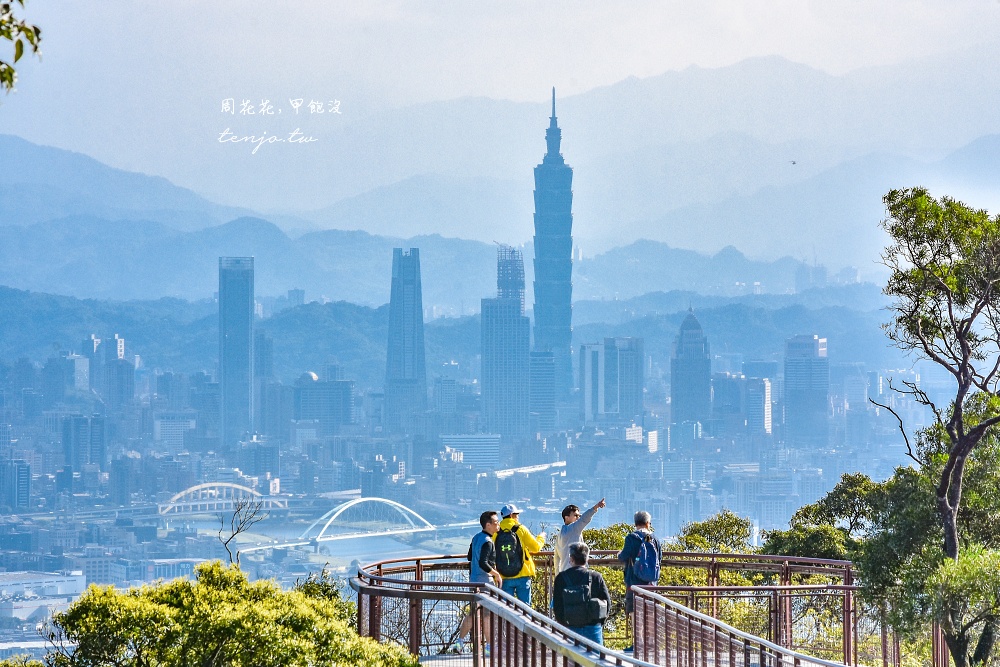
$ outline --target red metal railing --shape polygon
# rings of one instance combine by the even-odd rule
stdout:
[[[720,621],[667,598],[654,591],[640,587],[635,589],[634,635],[635,639],[634,649],[636,657],[666,667],[748,667],[835,667],[839,663],[799,653],[773,642],[739,630]]]
[[[723,571],[742,571],[768,575],[782,584],[763,587],[680,587],[638,590],[634,624],[635,654],[629,655],[596,645],[554,622],[538,609],[546,609],[551,579],[551,554],[539,554],[536,560],[540,573],[542,599],[534,610],[491,586],[467,582],[468,562],[463,555],[381,561],[362,568],[351,584],[358,592],[358,627],[361,634],[406,645],[415,655],[441,655],[476,667],[603,664],[684,667],[842,667],[841,663],[796,651],[795,635],[794,596],[838,596],[844,636],[838,651],[846,664],[858,664],[855,638],[857,625],[850,562],[749,555],[664,553],[663,567],[702,568],[708,582],[717,584]],[[766,639],[719,620],[737,594],[768,599]],[[791,586],[794,574],[825,576],[845,583],[818,586]],[[592,552],[592,566],[622,567],[611,552]],[[899,665],[898,651],[887,650],[883,636],[883,667]],[[691,607],[670,599],[682,595]],[[712,614],[695,611],[700,605]],[[885,661],[894,652],[895,660]]]

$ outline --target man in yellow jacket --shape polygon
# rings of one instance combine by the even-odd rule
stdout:
[[[544,532],[535,537],[530,531],[518,521],[521,511],[515,504],[507,504],[500,510],[502,518],[499,529],[492,537],[496,547],[497,562],[496,567],[503,578],[502,590],[527,604],[531,604],[531,579],[536,571],[532,555],[540,551],[545,542],[546,536]]]

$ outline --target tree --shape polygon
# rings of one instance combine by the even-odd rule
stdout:
[[[918,433],[914,454],[921,463],[913,467],[899,467],[887,481],[877,483],[857,475],[845,475],[835,489],[818,502],[803,507],[792,518],[789,531],[769,531],[764,549],[768,553],[816,557],[835,557],[842,539],[846,557],[854,562],[859,572],[864,601],[915,647],[927,641],[930,620],[939,621],[957,666],[982,664],[993,654],[1000,615],[989,595],[996,573],[989,569],[1000,543],[995,517],[1000,516],[1000,434],[989,432],[966,462],[957,526],[962,542],[958,560],[942,556],[943,529],[936,503],[936,486],[947,460],[947,443],[936,426]],[[978,586],[983,598],[962,591]]]
[[[257,523],[267,518],[268,514],[263,508],[263,501],[244,496],[234,500],[233,512],[229,519],[229,529],[226,531],[226,518],[224,514],[219,514],[220,527],[218,533],[218,538],[226,550],[230,564],[240,565],[240,554],[238,550],[234,552],[231,545],[240,534],[248,531]]]
[[[249,582],[239,568],[215,562],[199,565],[194,580],[183,579],[122,591],[109,587],[92,586],[64,612],[55,613],[47,636],[53,648],[43,659],[45,667],[224,667],[262,667],[339,666],[416,667],[417,661],[400,646],[384,645],[357,635],[341,618],[343,610],[325,595],[296,590],[284,592],[271,580]]]
[[[682,527],[678,540],[682,551],[722,553],[750,553],[754,550],[750,542],[752,534],[752,523],[749,519],[740,517],[728,509],[724,509],[717,514],[701,522],[691,522]]]
[[[874,509],[873,505],[882,487],[862,473],[845,473],[835,487],[817,502],[803,506],[791,517],[789,530],[766,531],[764,535],[765,541],[761,551],[770,554],[822,558],[841,560],[853,560],[858,557],[866,532],[871,524]]]
[[[934,503],[941,532],[943,557],[957,563],[965,547],[959,529],[965,471],[976,449],[991,436],[1000,420],[1000,231],[1000,218],[947,197],[935,199],[923,188],[890,191],[884,198],[889,217],[881,224],[892,240],[883,253],[883,263],[892,271],[883,293],[893,298],[892,321],[884,326],[887,335],[898,347],[937,364],[952,376],[956,389],[948,407],[937,406],[914,382],[897,388],[931,409],[935,424],[920,434],[920,450],[914,451],[906,437],[910,456],[927,472],[934,472]],[[959,619],[962,614],[953,597],[944,596],[942,604],[923,608],[942,624],[945,640],[958,667],[968,665],[968,644]],[[988,614],[971,625],[984,625],[973,659],[990,654],[997,618]],[[937,561],[924,552],[923,557],[907,560],[906,565],[925,563],[916,569],[923,574]],[[925,595],[898,600],[906,610],[915,599],[928,600]],[[902,419],[898,418],[905,439],[906,433]]]
[[[343,580],[337,578],[324,566],[320,572],[310,572],[305,579],[297,579],[293,589],[311,598],[327,601],[333,605],[338,619],[356,629],[357,617],[356,613],[357,609],[356,603],[344,597],[344,589]]]
[[[945,442],[945,459],[935,488],[937,509],[943,530],[943,552],[948,559],[958,559],[960,545],[957,517],[961,503],[963,474],[970,454],[1000,420],[1000,398],[997,394],[1000,364],[1000,216],[992,217],[984,210],[975,210],[946,196],[937,201],[923,188],[890,191],[884,198],[889,217],[881,224],[892,240],[883,253],[883,263],[892,271],[883,293],[895,299],[890,309],[894,318],[884,328],[889,338],[900,348],[923,357],[945,369],[955,380],[955,395],[950,407],[938,407],[916,384],[906,383],[900,388],[933,411],[938,429],[933,433]],[[972,400],[981,408],[973,414],[968,411]]]
[[[28,23],[14,15],[14,2],[23,8],[26,0],[15,0],[11,2],[0,3],[0,38],[10,41],[14,47],[13,63],[6,60],[0,59],[0,88],[7,92],[13,90],[17,80],[16,72],[13,64],[18,62],[22,56],[26,47],[37,55],[41,38],[41,31],[39,27]]]

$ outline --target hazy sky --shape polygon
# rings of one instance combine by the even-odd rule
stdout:
[[[148,100],[160,89],[164,104],[193,100],[195,94],[228,86],[323,83],[351,93],[372,95],[399,104],[477,94],[520,101],[537,100],[539,91],[554,84],[568,95],[633,76],[648,76],[693,65],[712,67],[726,65],[751,56],[775,54],[837,74],[859,67],[888,63],[995,39],[1000,7],[998,0],[893,0],[889,2],[809,0],[704,0],[692,2],[578,0],[485,2],[364,0],[350,2],[230,0],[104,1],[30,0],[27,15],[44,28],[44,68],[27,66],[21,89],[26,94],[55,82],[73,89],[64,106],[76,108],[111,91]]]
[[[355,119],[388,107],[474,95],[540,103],[554,84],[563,98],[632,76],[645,77],[692,66],[719,67],[753,56],[775,54],[834,74],[999,41],[1000,0],[893,0],[888,2],[811,0],[703,0],[692,2],[577,0],[487,2],[359,0],[350,2],[230,0],[123,1],[29,0],[25,15],[43,28],[43,60],[22,59],[18,92],[0,99],[0,129],[35,142],[80,151],[114,166],[162,176],[232,205],[244,199],[254,206],[253,193],[234,192],[230,185],[213,184],[201,152],[215,140],[204,131],[218,123],[218,102],[227,97],[277,100],[300,96],[340,101]],[[183,166],[198,163],[203,169],[187,172]],[[284,201],[280,207],[294,210],[295,201]]]

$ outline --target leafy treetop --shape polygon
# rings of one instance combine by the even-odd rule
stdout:
[[[14,14],[16,4],[23,8],[26,0],[14,0],[14,2],[0,2],[0,38],[12,42],[14,50],[12,62],[0,58],[0,88],[7,92],[13,91],[17,78],[14,63],[18,62],[22,56],[26,47],[35,54],[39,54],[39,45],[41,38],[41,31],[39,27],[28,23]]]

